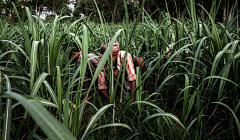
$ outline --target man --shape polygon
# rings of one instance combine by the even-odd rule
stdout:
[[[145,66],[143,58],[137,58],[135,61],[135,66],[134,68],[134,66],[131,55],[128,53],[127,54],[126,67],[126,71],[125,78],[131,93],[133,93],[136,88],[136,79],[135,68],[136,67],[139,66],[140,66],[142,70],[142,75],[145,71]],[[119,51],[119,43],[117,42],[115,42],[113,46],[112,56],[113,66],[113,74],[116,79],[118,75],[126,53],[125,51]],[[109,100],[110,100],[110,96],[108,94],[106,82],[107,78],[107,75],[103,72],[101,72],[98,78],[98,88],[103,96]],[[100,54],[102,54],[105,52],[106,48],[106,44],[104,43],[103,43],[100,48]],[[132,101],[134,101],[135,95],[132,97]],[[109,68],[105,67],[106,71],[108,71],[108,69]]]
[[[87,69],[85,74],[85,78],[83,79],[92,79],[92,74],[93,76],[96,69],[99,62],[98,56],[97,58],[96,55],[92,53],[90,53],[86,56],[89,58],[94,57],[88,62]],[[89,85],[90,87],[91,80],[86,80],[88,81],[84,81],[83,86],[84,89],[88,89]],[[78,60],[76,65],[76,69],[80,64],[81,58],[81,55],[79,55]]]
[[[96,55],[92,53],[90,53],[86,56],[89,58],[94,57],[88,62],[87,69],[85,75],[85,79],[89,79],[92,78],[92,75],[95,71],[99,61],[98,57],[96,57]],[[73,58],[76,62],[77,60],[76,68],[80,65],[81,59],[81,55],[82,51],[81,50],[79,51],[76,43],[75,42],[71,42],[69,43],[65,43],[64,45],[65,49],[66,47],[70,47],[73,46],[73,50],[72,48],[70,55],[70,58]],[[83,87],[84,89],[88,89],[88,88],[90,84],[90,80],[88,80],[84,82]],[[91,69],[92,70],[92,74],[91,73]]]
[[[92,76],[92,74],[93,76],[96,69],[99,62],[99,61],[98,57],[95,56],[98,56],[92,53],[90,53],[86,56],[89,58],[94,57],[89,61],[88,62],[87,68],[86,70],[84,79],[89,79],[83,82],[83,88],[85,91],[88,90],[89,87],[91,82]],[[73,46],[73,49],[71,50],[70,57],[74,59],[76,62],[77,60],[76,65],[76,69],[80,64],[81,60],[81,56],[82,50],[78,51],[77,46],[77,45],[78,44],[70,42],[72,43],[69,44],[69,43],[66,45]],[[77,90],[77,86],[76,87],[75,85],[74,90]],[[82,99],[84,99],[86,96],[86,94],[85,94]],[[87,100],[89,100],[89,97],[87,97]]]

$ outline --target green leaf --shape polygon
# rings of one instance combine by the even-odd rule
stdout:
[[[105,128],[108,127],[119,127],[117,126],[123,127],[129,129],[132,133],[132,129],[127,125],[122,123],[111,123],[113,124],[108,124],[100,126],[92,130],[88,133],[88,135],[93,132],[99,129]]]
[[[2,140],[9,140],[10,138],[10,128],[11,130],[10,125],[11,120],[12,108],[12,101],[11,99],[7,99],[6,104],[6,109],[4,113],[3,123],[4,121],[2,135]],[[9,92],[11,91],[11,85],[9,80],[7,76],[7,75],[4,74],[5,79],[6,77],[6,82],[7,92]],[[8,94],[10,93],[6,93]]]
[[[36,101],[40,103],[45,106],[48,106],[57,108],[59,107],[55,104],[43,98],[37,96],[29,95],[22,95],[22,98],[23,96],[26,100],[31,101]],[[0,96],[1,98],[5,98],[16,99],[14,97],[8,94],[4,94]],[[19,105],[17,104],[15,105],[13,105],[15,106],[11,108],[13,108],[17,105]]]
[[[82,19],[79,19],[75,21],[70,25],[69,25],[67,29],[66,28],[64,32],[67,33],[69,31],[70,31],[71,28],[75,26],[78,22],[84,19],[85,18],[80,18]]]
[[[52,140],[74,140],[76,139],[67,128],[60,123],[59,123],[57,119],[48,112],[42,105],[35,101],[29,101],[25,99],[25,98],[18,94],[13,92],[8,92],[6,93],[11,94],[11,96],[20,102],[23,106],[29,113],[35,121],[37,123],[38,123],[43,132]]]
[[[30,75],[30,90],[32,91],[35,78],[35,73],[37,70],[36,71],[37,63],[37,57],[38,51],[37,53],[39,42],[40,41],[33,41],[32,45],[31,54],[31,60]]]
[[[163,113],[164,111],[156,105],[152,103],[145,101],[137,101],[132,103],[129,105],[129,106],[140,103],[146,104],[151,106],[155,108],[160,112]]]
[[[37,16],[33,15],[32,15],[38,22],[39,20],[39,23],[42,28],[42,29],[47,36],[47,29],[45,24],[41,18]]]
[[[12,79],[20,79],[24,80],[28,82],[30,82],[30,79],[26,77],[22,76],[10,76],[7,78]]]
[[[62,114],[62,91],[63,91],[62,87],[61,72],[60,67],[58,66],[56,66],[57,70],[57,87],[58,97],[59,109],[58,113],[59,111],[59,116],[63,115]],[[59,117],[60,122],[62,122],[62,117]]]
[[[86,129],[85,130],[84,134],[82,136],[81,140],[85,139],[85,138],[90,130],[100,118],[108,108],[112,106],[114,104],[110,104],[106,105],[99,109],[96,114],[93,115],[88,124]]]
[[[183,128],[186,130],[186,128],[184,126],[177,117],[177,116],[174,115],[170,113],[157,113],[155,114],[154,114],[150,116],[148,116],[148,117],[144,119],[142,123],[143,123],[150,119],[161,116],[169,117],[173,119],[175,121]]]
[[[225,104],[221,102],[213,102],[211,103],[223,105],[225,107],[230,111],[235,119],[237,125],[239,136],[240,138],[240,124],[238,118],[231,108]]]
[[[4,71],[8,71],[12,73],[12,74],[15,73],[22,75],[24,73],[21,71],[17,70],[6,67],[2,66],[0,66],[0,70]]]
[[[184,94],[183,109],[183,113],[182,118],[184,125],[185,123],[185,119],[184,118],[187,111],[187,107],[189,95],[189,88],[188,88],[184,90]],[[189,86],[189,78],[185,73],[185,88]]]
[[[11,41],[7,40],[0,40],[0,41],[4,42],[8,42],[9,43],[15,47],[19,50],[20,50],[20,51],[26,58],[30,63],[30,59],[25,51],[19,46]]]
[[[52,99],[57,106],[58,106],[58,99],[54,91],[49,83],[45,80],[43,82],[45,86],[48,90],[50,94],[50,95],[52,98]]]
[[[193,64],[191,78],[190,86],[191,85],[193,84],[195,69],[196,69],[196,64],[198,57],[200,54],[200,49],[202,45],[205,40],[206,39],[209,37],[205,37],[201,39],[199,44],[198,45],[197,51],[195,53]]]
[[[6,55],[9,53],[16,52],[18,51],[12,50],[10,51],[6,51],[8,52],[3,53],[0,55],[0,59],[1,59]]]
[[[44,79],[45,81],[45,78],[50,74],[43,72],[38,78],[35,82],[34,85],[32,89],[31,95],[37,95],[37,93],[43,81]]]

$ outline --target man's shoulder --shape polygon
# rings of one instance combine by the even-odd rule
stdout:
[[[91,53],[90,52],[87,56],[89,57],[96,56],[95,54]]]
[[[125,53],[127,51],[122,51],[124,50],[120,51],[118,52],[120,53]]]
[[[118,55],[119,54],[124,54],[125,56],[126,51],[119,51]],[[129,51],[127,54],[130,55]]]
[[[119,51],[118,55],[123,56],[126,54],[126,51]],[[131,57],[131,55],[128,51],[127,55],[130,55]]]

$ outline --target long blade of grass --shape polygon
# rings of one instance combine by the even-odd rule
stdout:
[[[76,105],[78,106],[80,105],[80,101],[82,96],[82,89],[84,81],[85,74],[87,69],[88,61],[88,56],[87,58],[88,52],[88,35],[87,28],[84,24],[83,26],[83,30],[82,51],[80,63],[80,66],[78,67],[82,68],[76,71],[76,72],[80,74],[81,79],[78,84],[78,88],[76,101]],[[78,133],[80,126],[83,114],[84,113],[85,103],[83,103],[80,108],[75,111],[73,121],[74,121],[73,128],[73,134],[76,135]],[[72,84],[73,82],[74,78],[73,80],[72,78]],[[85,101],[87,97],[88,96],[86,96]]]
[[[2,94],[2,73],[0,70],[0,94]],[[2,111],[3,113],[2,106],[2,98],[0,98],[0,116],[3,116],[3,114]],[[0,126],[2,126],[2,120],[0,120]],[[0,133],[0,139],[2,137],[2,133]]]
[[[53,89],[49,83],[45,80],[43,82],[45,86],[48,90],[50,94],[50,96],[51,96],[54,103],[58,106],[59,106],[58,103],[58,99]]]
[[[221,102],[213,102],[211,103],[218,104],[219,104],[227,108],[232,114],[236,122],[238,130],[239,136],[240,138],[240,124],[238,118],[234,112],[230,107],[225,104]]]
[[[136,95],[136,101],[141,101],[142,99],[142,88],[143,86],[138,84],[142,83],[141,82],[141,71],[139,67],[137,67],[136,70],[137,71],[136,86],[140,86],[140,87],[137,92]],[[141,116],[142,112],[141,104],[139,102],[138,106],[139,116]]]
[[[62,114],[62,94],[63,90],[62,86],[61,71],[59,66],[56,66],[57,70],[57,90],[58,96],[59,110],[58,109],[59,114],[58,112],[59,116],[63,115]],[[59,117],[59,121],[62,122],[62,118],[63,117]]]
[[[52,27],[51,33],[49,41],[49,55],[50,63],[49,61],[50,65],[50,68],[51,72],[49,73],[53,73],[54,68],[53,67],[56,62],[55,63],[56,59],[54,56],[54,55],[58,55],[58,52],[55,52],[58,50],[56,50],[57,48],[55,47],[57,39],[56,40],[58,30],[57,32],[57,29],[59,28],[57,28],[59,20],[59,16],[57,16],[54,20]]]
[[[32,90],[31,95],[35,95],[36,96],[39,89],[42,83],[49,74],[44,72],[38,77],[38,78],[35,82],[33,87]]]
[[[43,32],[44,30],[45,35],[47,35],[47,29],[46,25],[40,17],[33,15],[32,15],[38,22],[39,20],[40,27],[41,25]]]
[[[30,63],[30,59],[26,52],[18,45],[12,42],[13,41],[5,40],[0,40],[0,41],[4,42],[8,42],[9,43],[15,47],[19,50],[20,50],[20,51],[26,58]]]
[[[37,96],[29,95],[22,95],[22,97],[23,97],[27,100],[31,102],[32,101],[36,101],[42,104],[42,105],[52,107],[57,108],[59,107],[55,104],[43,98]],[[0,96],[2,98],[6,98],[13,99],[15,98],[8,94],[4,94]],[[18,105],[20,104],[18,103],[16,104],[14,104],[12,108],[14,108]]]
[[[12,4],[14,8],[16,14],[20,23],[21,28],[23,33],[24,33],[25,41],[24,39],[25,43],[25,47],[28,53],[30,53],[31,49],[31,45],[29,37],[28,31],[25,30],[24,24],[21,19],[18,12],[16,7],[14,3],[12,1]]]
[[[29,23],[30,28],[28,29],[31,31],[33,39],[33,41],[39,41],[39,36],[38,38],[39,30],[38,31],[37,26],[35,22],[32,17],[32,12],[29,11],[31,10],[27,7],[25,7],[25,11],[26,11]]]
[[[183,108],[183,112],[182,119],[184,125],[185,123],[185,119],[184,119],[187,109],[188,100],[189,96],[189,88],[188,88],[184,90],[184,95]],[[186,74],[185,76],[185,87],[188,87],[189,85],[189,78]]]
[[[158,113],[151,115],[144,119],[142,122],[143,123],[149,120],[150,119],[161,116],[164,116],[169,117],[175,121],[185,130],[186,130],[186,129],[179,119],[178,118],[178,117],[170,113]]]
[[[61,139],[62,140],[66,139],[70,140],[74,140],[76,139],[66,127],[61,124],[45,109],[42,105],[35,101],[31,101],[31,102],[25,99],[25,98],[18,94],[14,92],[6,92],[11,95],[12,95],[12,97],[19,101],[25,109],[29,112],[32,117],[39,125],[42,130],[49,138],[53,140],[57,140]]]
[[[94,125],[100,118],[108,108],[112,106],[114,104],[109,104],[107,105],[106,105],[99,109],[95,115],[93,115],[88,124],[86,129],[85,130],[84,134],[82,136],[81,140],[85,139],[85,138],[90,130]]]
[[[196,50],[195,55],[192,69],[191,80],[190,85],[194,84],[193,83],[195,70],[196,68],[196,64],[200,51],[200,49],[202,45],[205,40],[206,39],[209,37],[205,37],[201,39],[199,44],[198,45],[197,52]]]
[[[88,135],[93,132],[99,129],[110,127],[120,127],[118,126],[126,128],[130,130],[132,132],[131,126],[130,128],[128,125],[121,123],[110,123],[112,124],[108,124],[100,126],[92,130],[88,133]]]
[[[7,99],[6,104],[6,109],[4,113],[3,124],[2,139],[5,140],[9,140],[10,138],[10,128],[11,130],[10,125],[11,120],[12,108],[12,99]],[[4,74],[4,76],[6,80],[7,93],[8,92],[12,91],[11,90],[11,84],[7,76],[7,75]]]
[[[16,73],[20,75],[23,75],[24,73],[22,71],[13,69],[8,67],[0,66],[0,70],[5,71],[11,72],[12,74]]]
[[[72,29],[70,28],[72,28],[80,21],[84,19],[85,18],[80,18],[82,19],[79,19],[75,21],[70,25],[69,24],[68,28],[66,28],[64,32],[66,33]]]
[[[145,101],[138,101],[131,103],[129,106],[140,103],[149,105],[155,108],[160,112],[163,113],[164,111],[156,105],[152,103]]]
[[[31,52],[31,60],[30,75],[30,91],[32,91],[35,78],[36,69],[37,65],[37,57],[38,51],[37,51],[38,49],[39,41],[33,41]]]

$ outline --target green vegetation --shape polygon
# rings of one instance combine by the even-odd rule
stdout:
[[[137,12],[136,22],[129,23],[127,1],[123,1],[125,12],[125,16],[122,22],[115,24],[106,23],[95,1],[98,15],[101,23],[97,23],[82,19],[73,20],[68,16],[57,16],[52,20],[43,21],[37,16],[32,15],[28,7],[24,12],[28,20],[22,20],[14,3],[12,4],[19,22],[13,25],[3,18],[0,19],[0,128],[0,136],[2,140],[15,139],[91,139],[240,139],[240,125],[239,121],[240,109],[239,90],[240,83],[238,70],[240,53],[240,38],[238,18],[232,18],[224,23],[216,23],[215,18],[217,14],[216,0],[212,7],[210,13],[200,5],[196,4],[194,0],[190,0],[185,10],[185,15],[178,19],[170,16],[168,12],[160,11],[161,20],[156,21],[145,11],[144,22],[140,22],[144,1]],[[119,41],[121,49],[130,53],[133,58],[144,57],[147,67],[147,71],[141,75],[140,70],[136,68],[137,76],[136,101],[131,103],[131,96],[128,91],[117,91],[116,84],[125,85],[125,80],[119,83],[121,76],[114,80],[112,71],[109,71],[109,92],[111,99],[111,103],[105,100],[98,92],[94,84],[105,63],[109,64],[110,69],[113,67],[109,57],[115,39]],[[110,42],[91,80],[90,88],[86,91],[83,87],[84,78],[89,59],[86,54],[91,53],[99,54],[99,46],[108,39]],[[75,41],[82,50],[82,54],[80,66],[76,68],[74,60],[68,57],[72,47],[64,48],[63,43]],[[203,19],[197,16],[196,6],[207,16]],[[91,95],[92,102],[82,99],[85,94]],[[238,13],[236,0],[233,11]],[[237,16],[233,14],[226,17]]]

